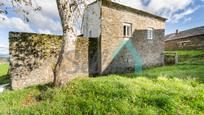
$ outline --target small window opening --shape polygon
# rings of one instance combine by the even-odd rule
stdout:
[[[154,29],[152,28],[148,28],[147,31],[147,39],[152,40],[154,37]]]
[[[132,24],[128,23],[124,23],[123,26],[123,35],[125,38],[129,38],[132,37]]]

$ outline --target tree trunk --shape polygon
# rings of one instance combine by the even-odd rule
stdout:
[[[75,46],[76,35],[74,31],[73,17],[73,13],[69,2],[72,0],[56,0],[58,8],[58,9],[61,19],[63,30],[63,41],[61,51],[59,56],[58,59],[55,69],[54,73],[55,75],[54,82],[55,86],[60,86],[64,84],[73,77],[71,72],[67,72],[67,70],[71,70],[73,68],[70,68],[71,64],[70,60],[73,60],[74,56]]]

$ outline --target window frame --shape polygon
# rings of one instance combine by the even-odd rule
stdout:
[[[149,40],[153,40],[154,38],[154,28],[152,27],[148,27],[147,30],[147,39]]]
[[[130,23],[124,22],[123,25],[123,37],[126,38],[131,38],[132,36],[132,23]]]

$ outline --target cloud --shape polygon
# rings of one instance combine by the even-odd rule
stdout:
[[[62,28],[58,11],[57,7],[56,2],[55,0],[49,0],[49,3],[48,0],[37,0],[36,3],[39,6],[43,8],[38,12],[36,12],[32,10],[30,10],[30,12],[29,16],[28,16],[30,20],[30,24],[31,24],[33,28],[37,28],[36,32],[44,33],[44,31],[46,35],[47,33],[52,34],[62,34]],[[49,29],[49,33],[48,31]]]
[[[10,53],[8,52],[10,51],[6,50],[0,48],[0,55],[8,55]]]
[[[186,8],[191,4],[192,4],[193,1],[191,0],[181,0],[183,1],[179,0],[151,0],[147,8],[150,11],[154,13],[157,13],[162,14],[164,15],[165,14],[166,16],[167,12],[171,14],[174,13],[179,10],[182,10]],[[166,12],[164,14],[163,13],[163,12]]]
[[[3,16],[6,17],[6,22],[3,23],[8,23],[4,26],[6,27],[8,27],[12,30],[13,30],[12,28],[17,28],[18,31],[40,32],[41,33],[45,32],[48,33],[48,29],[50,34],[62,34],[62,29],[59,15],[56,3],[56,0],[32,0],[33,6],[31,7],[26,5],[22,4],[20,8],[18,10],[20,11],[14,12],[10,12],[11,17]],[[22,12],[20,12],[22,9],[28,11],[30,15],[26,16],[29,18],[29,22],[25,22],[21,19],[23,18]],[[11,0],[7,0],[9,1],[3,1],[7,7],[11,6]],[[38,7],[40,6],[42,9],[39,11],[34,11],[32,7]],[[15,20],[16,22],[16,23],[14,22]],[[21,26],[18,25],[22,24],[21,25]],[[10,9],[9,11],[11,11]],[[22,26],[22,30],[21,28]],[[15,30],[17,29],[13,29]],[[47,31],[44,31],[45,30]]]
[[[45,16],[41,13],[31,13],[31,15],[29,15],[30,23],[32,26],[33,27],[38,29],[39,31],[39,29],[44,30],[49,30],[50,32],[51,33],[56,34],[60,34],[62,33],[62,29],[61,24],[59,20],[55,20],[51,17]]]
[[[19,31],[32,32],[32,30],[30,26],[28,26],[30,25],[26,23],[20,18],[16,17],[12,17],[10,18],[3,14],[0,14],[0,17],[4,18],[6,20],[0,21],[0,27],[2,28],[6,28],[12,31]]]
[[[167,22],[176,23],[177,23],[182,20],[182,21],[186,20],[185,17],[190,15],[194,13],[194,12],[200,8],[200,6],[199,5],[195,6],[195,4],[193,0],[164,0],[166,1],[162,0],[151,0],[151,1],[148,7],[146,8],[153,13],[160,15],[164,17],[168,18]]]
[[[188,17],[184,19],[183,23],[185,23],[191,21],[193,19],[190,17]]]
[[[148,12],[162,16],[168,18],[168,22],[177,23],[182,20],[185,20],[185,17],[188,16],[193,13],[201,7],[199,5],[195,6],[195,1],[191,0],[120,0],[116,2],[120,2],[122,4],[133,7],[134,8],[140,9]],[[204,0],[200,0],[203,1],[204,1]]]
[[[0,48],[3,49],[8,49],[8,46],[6,45],[0,44]]]
[[[52,34],[51,31],[46,29],[47,30],[40,29],[39,28],[38,33],[47,34]]]
[[[197,8],[191,8],[184,11],[182,13],[176,14],[171,17],[171,21],[174,23],[178,23],[178,21],[182,19],[183,17],[186,22],[186,19],[184,17],[189,15],[195,12],[199,7],[195,7]]]
[[[45,17],[50,17],[54,18],[59,17],[59,15],[57,7],[56,0],[49,0],[49,3],[48,0],[37,0],[36,3],[40,6],[42,7],[42,12],[41,10],[42,15],[47,16]]]
[[[142,9],[144,9],[144,5],[142,1],[140,0],[111,0],[113,1],[124,5],[129,6],[133,8]]]
[[[34,12],[30,7],[24,5],[24,9],[29,10],[30,10],[30,13],[28,17],[29,17],[30,21],[28,24],[24,22],[23,21],[20,17],[5,17],[10,21],[6,21],[6,23],[4,23],[5,26],[10,28],[14,28],[20,31],[28,31],[33,32],[31,31],[43,33],[62,34],[62,29],[59,14],[57,9],[56,0],[32,0],[34,4],[34,5],[43,7],[42,8],[42,10],[38,12]],[[196,11],[199,7],[200,6],[193,6],[195,1],[191,0],[113,0],[115,1],[121,4],[122,4],[135,8],[147,11],[152,13],[155,14],[163,16],[169,19],[168,22],[177,23],[181,20],[186,20],[185,17],[188,16]],[[7,5],[10,5],[10,0],[6,1]],[[95,1],[93,0],[88,0],[91,1]],[[204,1],[204,0],[200,0],[203,1]]]
[[[8,48],[8,46],[1,44],[0,45],[0,54],[3,55],[7,55],[9,51]]]

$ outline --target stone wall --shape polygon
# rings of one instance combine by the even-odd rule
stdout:
[[[177,39],[171,40],[166,40],[165,43],[165,50],[169,51],[182,50],[204,50],[204,35],[199,35],[201,36],[195,36],[184,38]]]
[[[89,39],[87,38],[79,37],[81,38],[77,38],[76,43],[75,50],[71,51],[68,51],[68,52],[63,55],[65,55],[63,61],[62,59],[61,66],[57,69],[59,70],[57,74],[61,74],[61,77],[57,77],[55,81],[55,85],[60,86],[61,86],[67,83],[67,82],[80,76],[81,77],[89,76]]]
[[[101,29],[102,27],[101,40],[101,62],[102,66],[101,71],[102,74],[115,73],[124,73],[131,72],[133,69],[136,62],[137,64],[139,60],[133,60],[133,58],[127,49],[124,44],[124,48],[121,48],[118,54],[114,56],[114,52],[121,47],[120,44],[124,41],[123,34],[123,23],[131,23],[132,25],[132,38],[129,39],[133,45],[137,52],[139,56],[140,55],[143,67],[146,66],[152,66],[161,65],[163,62],[162,52],[164,51],[164,39],[163,41],[164,36],[165,20],[159,19],[152,16],[147,15],[140,12],[135,12],[133,9],[118,5],[114,4],[110,2],[103,2],[102,9],[102,22]],[[155,28],[154,33],[154,39],[152,40],[148,40],[147,37],[147,28],[150,27]]]
[[[54,79],[53,70],[55,66],[59,52],[61,48],[61,43],[62,39],[61,36],[47,35],[43,35],[31,33],[24,33],[10,32],[9,34],[9,38],[10,46],[9,44],[10,60],[10,67],[11,85],[13,89],[20,89],[24,87],[52,82],[53,82]]]
[[[11,83],[12,89],[19,89],[30,86],[35,85],[44,84],[54,82],[54,74],[53,72],[56,66],[58,59],[59,53],[61,49],[62,36],[49,35],[29,33],[10,32],[9,37],[10,46],[9,50],[10,54],[10,69]],[[88,76],[95,75],[98,71],[97,67],[98,67],[97,62],[98,56],[98,47],[99,43],[97,38],[91,38],[77,37],[76,43],[75,50],[67,53],[63,63],[61,63],[61,67],[60,74],[67,75],[58,79],[57,77],[58,83],[57,85],[65,84],[70,80],[75,78],[79,76]]]

